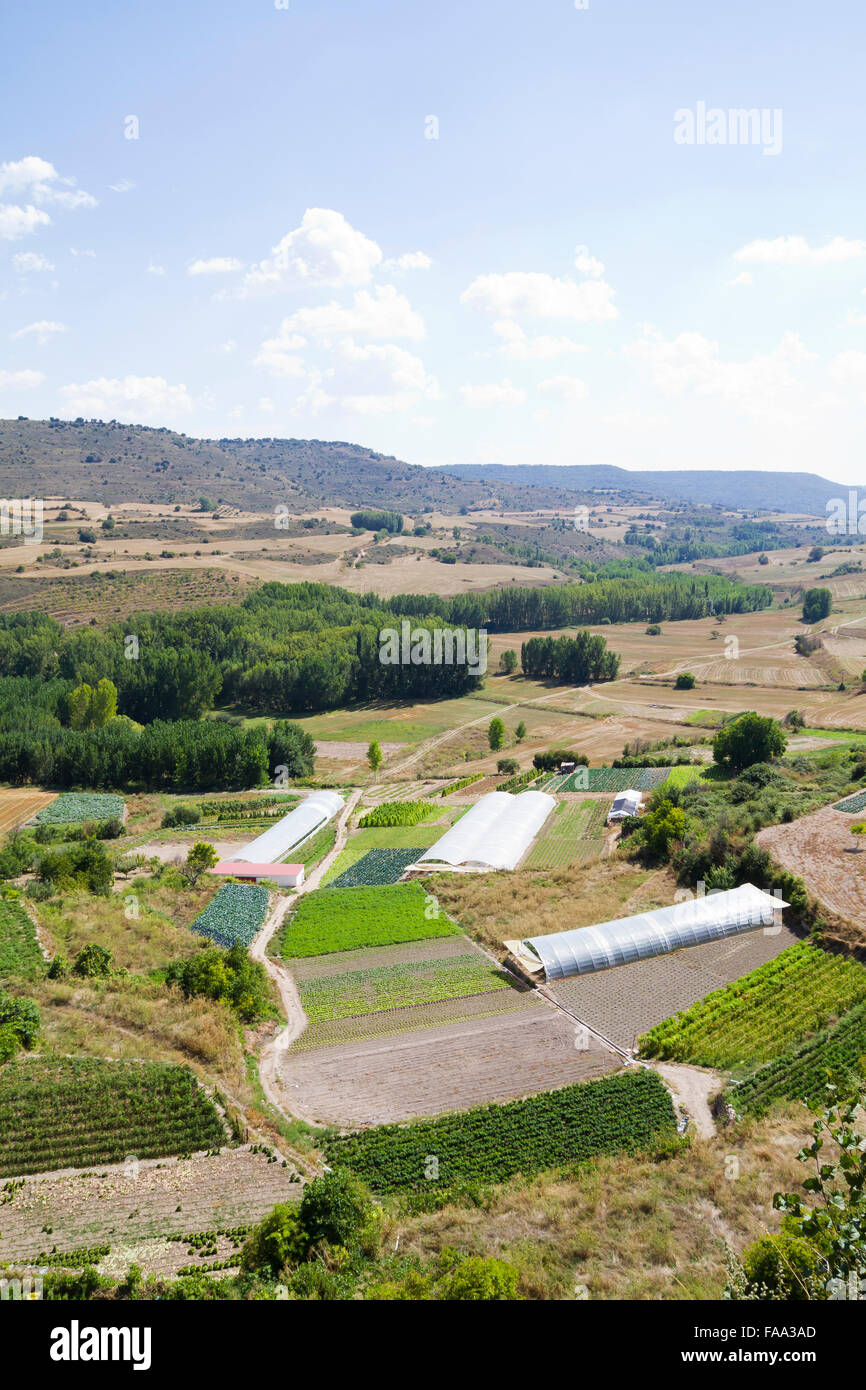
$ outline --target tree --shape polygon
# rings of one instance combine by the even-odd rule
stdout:
[[[250,1271],[268,1270],[275,1275],[288,1266],[297,1263],[305,1256],[305,1241],[297,1209],[284,1204],[278,1204],[259,1225],[253,1228],[244,1245],[241,1255],[241,1267]]]
[[[662,799],[654,809],[647,812],[639,824],[644,844],[649,855],[656,859],[663,859],[667,855],[671,842],[684,840],[687,827],[686,813],[667,799]]]
[[[501,775],[515,775],[521,770],[518,761],[513,758],[500,758],[497,763],[497,772]]]
[[[713,754],[716,762],[737,772],[756,763],[768,762],[773,758],[781,756],[786,749],[786,739],[778,723],[769,716],[763,717],[754,712],[749,712],[719,729],[713,740]]]
[[[518,724],[515,731],[515,737],[518,742],[522,742],[527,733],[527,728],[525,723],[522,719]]]
[[[512,649],[508,649],[502,652],[500,659],[500,665],[504,674],[511,675],[516,670],[518,663],[518,656],[516,650]]]
[[[492,719],[488,728],[488,741],[491,751],[499,751],[504,747],[505,743],[506,732],[504,722],[500,717],[497,716]]]
[[[675,682],[675,689],[680,690],[690,690],[695,688],[696,684],[696,677],[691,673],[685,672],[678,675]]]
[[[813,623],[819,621],[828,616],[832,610],[832,592],[826,588],[814,588],[805,591],[803,595],[802,617],[804,622]]]
[[[769,564],[769,559],[766,553],[762,553],[758,555],[758,564],[764,566]]]
[[[68,698],[69,722],[71,727],[78,730],[102,728],[117,715],[118,695],[117,688],[110,679],[102,677],[95,688],[84,682],[70,692]]]
[[[367,759],[370,767],[374,774],[377,772],[383,760],[383,756],[381,748],[377,740],[372,740],[369,745],[367,752]]]
[[[219,856],[213,845],[207,842],[197,842],[189,850],[186,861],[182,869],[182,875],[189,884],[194,887],[205,872],[214,867],[219,860]]]
[[[187,998],[201,996],[225,1003],[232,1007],[243,1021],[252,1023],[266,1014],[269,1008],[269,990],[267,973],[261,963],[252,959],[243,944],[238,942],[227,951],[216,945],[202,948],[191,958],[171,964],[166,975],[166,983],[178,985]]]
[[[367,1190],[359,1180],[349,1173],[338,1171],[329,1173],[305,1186],[299,1210],[300,1224],[311,1247],[322,1241],[332,1245],[349,1246],[357,1242],[374,1217],[372,1204]]]
[[[825,553],[823,547],[815,544],[810,550],[807,557],[807,562],[812,563],[819,561],[822,559]]]

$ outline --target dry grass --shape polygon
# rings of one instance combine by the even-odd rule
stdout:
[[[545,871],[521,871],[518,876],[510,873],[474,874],[439,874],[426,881],[446,911],[489,946],[500,947],[505,940],[589,925],[673,901],[676,884],[669,870],[646,871],[623,859],[611,858],[587,866]]]
[[[793,1107],[759,1124],[744,1124],[710,1141],[694,1141],[690,1147],[667,1159],[621,1155],[606,1157],[559,1181],[543,1177],[513,1181],[493,1191],[483,1209],[449,1206],[431,1215],[391,1218],[389,1235],[399,1233],[401,1255],[430,1259],[448,1245],[470,1254],[496,1255],[519,1268],[521,1292],[530,1299],[575,1299],[582,1284],[592,1299],[653,1300],[719,1299],[722,1295],[726,1274],[726,1245],[738,1252],[766,1231],[778,1229],[779,1217],[771,1208],[774,1191],[795,1190],[805,1174],[795,1156],[808,1130],[808,1115],[798,1107]]]

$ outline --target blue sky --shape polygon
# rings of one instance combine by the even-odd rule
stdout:
[[[50,2],[3,17],[0,91],[0,415],[116,418],[206,434],[352,439],[413,462],[612,463],[627,467],[793,467],[859,483],[866,388],[866,106],[861,99],[866,15],[855,3],[694,4],[492,0],[288,0],[115,6]],[[741,126],[737,111],[760,113]]]

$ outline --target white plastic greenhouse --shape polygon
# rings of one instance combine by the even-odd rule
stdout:
[[[276,863],[284,857],[287,853],[339,813],[345,803],[340,795],[332,791],[320,791],[312,794],[253,841],[245,846],[242,854],[234,855],[230,863],[245,862],[259,865]]]
[[[565,932],[531,938],[509,944],[522,965],[534,973],[543,970],[547,981],[596,972],[762,928],[778,930],[781,922],[780,910],[790,905],[751,884],[745,884],[732,890],[715,892],[653,911]]]
[[[472,806],[443,836],[418,859],[418,864],[473,868],[514,869],[556,804],[554,798],[542,792],[528,791],[517,795],[501,792],[489,793]]]

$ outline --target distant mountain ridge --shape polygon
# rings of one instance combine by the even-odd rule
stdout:
[[[826,516],[826,502],[833,497],[847,497],[848,486],[833,482],[816,474],[751,470],[628,470],[610,465],[491,465],[450,465],[444,470],[480,483],[499,482],[514,485],[549,487],[582,493],[600,489],[613,489],[621,493],[637,493],[665,499],[766,511],[795,512],[818,516]]]

